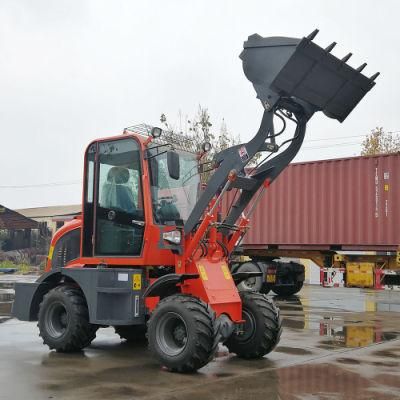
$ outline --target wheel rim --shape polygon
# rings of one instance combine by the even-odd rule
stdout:
[[[245,321],[244,327],[244,331],[242,334],[238,335],[238,340],[241,342],[246,342],[250,341],[253,337],[255,333],[256,329],[256,322],[254,317],[253,314],[244,309],[243,308],[242,314],[243,318]]]
[[[59,338],[64,334],[67,329],[68,323],[68,313],[64,305],[60,302],[53,302],[48,308],[45,317],[45,321],[48,333],[54,338]]]
[[[188,338],[186,323],[179,314],[173,312],[169,312],[162,316],[161,316],[156,328],[156,340],[159,347],[167,356],[176,356],[182,353],[186,347]]]

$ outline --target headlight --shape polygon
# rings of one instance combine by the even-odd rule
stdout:
[[[163,234],[163,239],[171,243],[176,244],[180,244],[181,242],[181,231],[177,230],[173,230],[175,231],[165,232]]]
[[[202,145],[202,149],[204,152],[208,152],[210,151],[212,146],[210,142],[204,142]]]
[[[158,127],[153,127],[151,131],[151,135],[153,138],[157,138],[161,136],[162,132],[162,129]]]

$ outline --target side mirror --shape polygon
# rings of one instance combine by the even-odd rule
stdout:
[[[178,180],[180,177],[180,161],[179,154],[174,151],[168,151],[167,154],[167,164],[169,176],[173,179]]]

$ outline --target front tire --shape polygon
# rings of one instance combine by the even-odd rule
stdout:
[[[213,356],[216,348],[215,343],[215,314],[210,307],[201,300],[192,296],[177,294],[165,298],[160,301],[153,313],[148,323],[148,334],[149,348],[152,354],[166,367],[171,371],[176,372],[193,372],[199,369],[208,363]]]
[[[39,310],[39,316],[38,320],[39,334],[43,338],[43,343],[47,345],[50,349],[54,349],[59,352],[72,352],[79,351],[88,346],[96,336],[97,326],[89,323],[89,316],[87,304],[84,295],[80,289],[69,285],[63,285],[50,290],[44,297]]]
[[[251,359],[260,358],[269,353],[276,347],[280,339],[282,328],[282,322],[279,313],[279,309],[263,294],[256,292],[240,292],[242,302],[243,316],[245,323],[244,331],[239,334],[233,334],[225,343],[230,352],[234,353],[239,357],[247,359]]]

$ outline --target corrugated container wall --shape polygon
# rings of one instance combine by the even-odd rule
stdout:
[[[400,154],[349,158],[290,164],[286,169],[267,190],[251,218],[251,227],[244,240],[243,244],[266,245],[309,246],[322,246],[326,247],[339,246],[349,249],[392,250],[400,245]],[[233,190],[223,201],[223,210],[229,206],[233,196]]]

